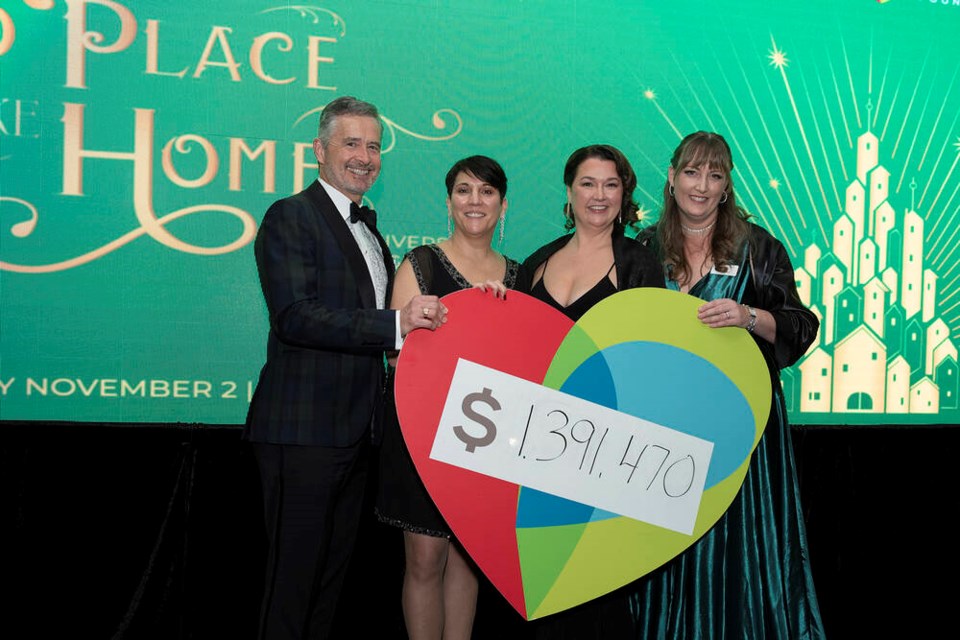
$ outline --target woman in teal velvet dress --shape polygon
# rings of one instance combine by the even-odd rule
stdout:
[[[711,327],[742,327],[753,334],[769,369],[774,397],[766,427],[753,456],[740,493],[713,528],[681,555],[637,584],[631,602],[640,638],[699,639],[816,639],[824,636],[809,560],[791,439],[779,370],[792,365],[804,354],[816,337],[820,322],[798,297],[793,269],[783,245],[762,228],[748,221],[749,215],[737,207],[731,176],[733,166],[730,148],[718,134],[699,132],[687,136],[673,154],[664,191],[664,207],[658,224],[641,232],[639,240],[652,248],[663,261],[667,287],[707,300],[698,310],[699,320]]]

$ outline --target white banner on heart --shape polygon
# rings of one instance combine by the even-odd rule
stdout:
[[[449,389],[430,455],[433,459],[689,535],[694,530],[714,443],[460,358]]]

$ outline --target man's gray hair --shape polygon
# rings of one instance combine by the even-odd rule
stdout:
[[[325,147],[329,142],[334,123],[337,117],[346,115],[372,117],[379,123],[382,135],[383,128],[377,107],[371,103],[359,100],[352,96],[341,96],[328,103],[321,112],[318,128],[318,138]]]

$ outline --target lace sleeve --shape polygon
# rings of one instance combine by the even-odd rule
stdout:
[[[414,272],[421,294],[428,295],[432,281],[432,270],[430,256],[426,245],[412,249],[407,255],[408,259]]]

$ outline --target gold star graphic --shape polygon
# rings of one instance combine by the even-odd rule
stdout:
[[[655,92],[651,89],[647,89],[643,92],[643,96],[647,99],[649,100],[653,100],[657,97],[656,96]]]
[[[771,61],[771,65],[781,69],[785,67],[789,62],[784,51],[781,50],[774,45],[774,49],[770,53],[769,57]]]

